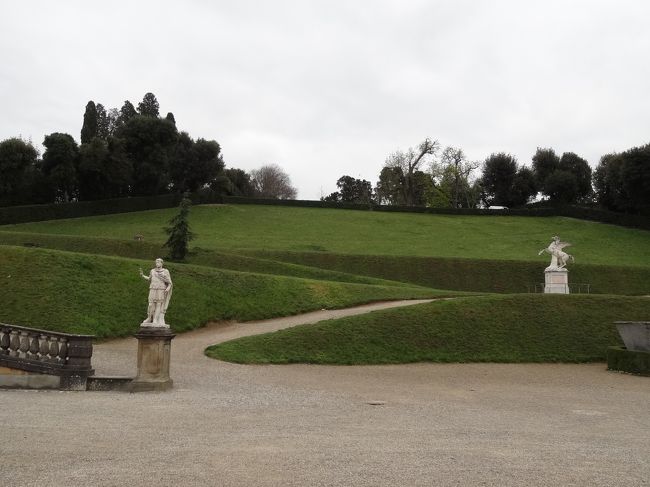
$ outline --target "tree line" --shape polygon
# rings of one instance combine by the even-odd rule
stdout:
[[[609,210],[640,214],[650,214],[650,144],[630,149],[624,152],[603,155],[594,172],[585,159],[572,152],[565,152],[560,156],[551,148],[538,148],[532,158],[530,167],[519,163],[513,155],[504,152],[494,153],[481,162],[468,160],[462,149],[450,146],[443,149],[437,140],[426,138],[418,146],[394,152],[387,157],[374,189],[370,181],[344,175],[336,182],[338,190],[320,199],[325,201],[367,204],[382,204],[406,206],[424,206],[438,208],[472,208],[496,206],[514,208],[536,203],[554,206],[572,204],[601,207]]]
[[[146,196],[177,192],[213,191],[218,194],[275,198],[295,198],[296,192],[288,176],[278,165],[269,164],[249,173],[239,168],[226,168],[220,144],[216,140],[194,139],[186,132],[177,130],[175,116],[170,112],[163,118],[159,112],[159,104],[154,94],[147,92],[137,107],[127,100],[120,109],[106,109],[102,104],[89,101],[86,105],[78,144],[70,134],[57,132],[45,136],[43,143],[45,150],[42,157],[32,143],[19,137],[10,138],[0,142],[0,206],[95,200],[133,196]]]

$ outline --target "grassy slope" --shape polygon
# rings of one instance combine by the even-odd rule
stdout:
[[[575,245],[568,250],[580,264],[620,265],[650,268],[650,232],[561,217],[458,216],[369,212],[342,210],[244,205],[198,206],[191,210],[191,224],[198,237],[194,243],[196,247],[225,251],[243,249],[294,251],[322,251],[347,254],[404,255],[412,256],[535,261],[543,265],[550,259],[537,256],[537,251],[556,234]],[[163,243],[165,237],[161,229],[177,210],[171,209],[77,219],[3,226],[0,230],[92,236],[131,240],[135,234],[143,234],[147,242]]]
[[[147,283],[138,276],[138,266],[148,270],[152,262],[48,250],[0,246],[0,322],[16,324],[67,332],[95,334],[100,337],[123,336],[135,331],[146,314]],[[248,320],[295,314],[314,309],[343,307],[371,301],[432,296],[451,293],[420,288],[384,286],[322,281],[220,270],[193,265],[169,264],[175,286],[167,319],[175,331],[189,330],[209,320],[226,319]]]
[[[532,291],[531,286],[538,283],[538,289],[542,288],[544,277],[543,270],[544,264],[526,261],[422,257],[398,256],[359,255],[313,252],[248,251],[253,256],[333,270],[344,270],[349,273],[399,281],[432,288],[480,292],[519,293]],[[577,283],[590,283],[590,293],[603,294],[642,295],[650,294],[650,268],[578,264],[570,264],[570,283],[576,286],[572,292],[578,292]],[[580,292],[587,292],[584,287]]]
[[[293,328],[274,333],[243,338],[210,347],[205,354],[214,358],[241,363],[291,363],[356,364],[401,363],[423,361],[450,362],[559,362],[603,361],[608,346],[621,343],[612,321],[621,320],[647,320],[650,315],[650,299],[607,296],[506,295],[465,298],[389,310]]]
[[[324,280],[382,285],[405,285],[401,282],[348,273],[343,271],[335,271],[264,258],[220,252],[214,250],[192,249],[186,263],[232,270]],[[159,244],[149,242],[82,236],[13,232],[0,232],[0,245],[7,245],[44,248],[77,252],[152,260],[158,257],[166,255],[168,251]]]

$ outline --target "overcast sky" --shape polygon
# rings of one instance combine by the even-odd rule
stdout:
[[[416,145],[427,136],[464,150],[471,160],[483,160],[493,152],[508,151],[528,166],[537,146],[576,152],[595,166],[602,154],[650,143],[650,4],[647,0],[477,1],[337,1],[65,1],[0,0],[0,140],[20,135],[40,146],[46,133],[69,132],[78,142],[84,109],[89,100],[117,109],[128,99],[136,105],[147,91],[157,95],[162,116],[173,111],[180,131],[220,142],[227,166],[249,170],[275,162],[289,173],[301,199],[316,199],[335,190],[336,179],[345,174],[370,180],[374,186],[386,157],[393,151]]]

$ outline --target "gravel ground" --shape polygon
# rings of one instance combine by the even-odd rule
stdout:
[[[176,387],[170,392],[134,394],[111,392],[0,391],[0,486],[85,485],[114,486],[183,486],[206,485],[231,486],[456,486],[477,485],[650,486],[650,379],[608,372],[603,364],[421,364],[390,366],[243,366],[211,360],[201,354],[207,345],[242,336],[396,304],[387,303],[346,310],[317,312],[297,317],[241,324],[221,323],[175,337],[172,343],[172,376]],[[93,360],[98,375],[135,375],[136,339],[125,339],[96,345]]]

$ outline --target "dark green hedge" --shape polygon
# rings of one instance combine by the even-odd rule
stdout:
[[[532,207],[506,210],[435,208],[328,202],[313,200],[284,200],[226,196],[221,196],[210,190],[202,190],[190,196],[194,204],[224,203],[229,204],[245,204],[344,209],[371,211],[398,212],[456,215],[488,215],[521,216],[562,216],[595,221],[628,227],[650,230],[650,218],[640,215],[622,214],[594,208],[569,206],[556,208]],[[173,207],[178,205],[180,198],[179,194],[164,195],[66,203],[8,207],[0,207],[0,224],[10,224],[117,213],[131,212]]]
[[[175,207],[180,203],[181,195],[177,193],[152,196],[120,198],[103,200],[37,205],[6,207],[0,207],[0,225],[82,217],[109,214],[133,212]],[[222,203],[222,197],[209,191],[192,194],[191,198],[194,204]]]
[[[502,210],[474,209],[466,208],[438,208],[346,203],[329,202],[313,200],[285,200],[225,196],[222,201],[229,204],[247,204],[304,207],[348,209],[356,210],[437,214],[454,215],[487,215],[532,216],[538,217],[549,216],[562,216],[613,224],[628,227],[650,230],[650,218],[642,215],[625,214],[594,208],[570,206],[556,207],[531,206],[531,207]]]
[[[650,376],[650,352],[628,350],[624,347],[616,346],[608,347],[607,356],[608,370],[618,371],[647,376]]]
[[[514,293],[534,292],[536,283],[540,286],[544,278],[538,263],[529,261],[507,261],[497,260],[404,256],[340,254],[323,252],[258,251],[247,251],[246,254],[256,257],[341,272],[408,283],[438,289],[481,292]],[[644,268],[581,264],[571,268],[571,283],[575,285],[571,292],[578,292],[577,283],[590,283],[590,293],[597,294],[643,295],[650,294],[650,268]]]
[[[91,201],[9,207],[0,207],[0,224],[8,224],[50,220],[91,216],[116,213],[131,212],[173,207],[179,204],[180,198],[178,194],[163,195],[147,197],[136,197]]]
[[[613,224],[626,227],[650,230],[650,217],[642,215],[619,213],[595,208],[570,206],[557,209],[558,215],[563,216],[586,220],[597,221],[597,222]]]
[[[399,212],[456,215],[503,215],[526,216],[553,216],[557,215],[556,210],[549,208],[544,208],[500,210],[477,209],[461,208],[457,209],[449,208],[434,208],[418,206],[408,206],[365,204],[332,202],[328,202],[315,200],[283,200],[271,199],[225,196],[223,202],[229,204],[246,204],[299,207],[327,208],[372,211]]]

